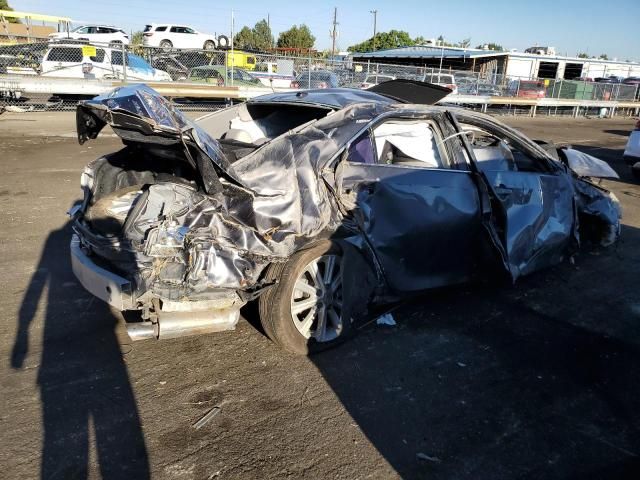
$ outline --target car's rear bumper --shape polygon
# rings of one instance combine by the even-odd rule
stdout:
[[[131,285],[130,281],[97,265],[82,249],[78,235],[74,234],[71,239],[70,248],[72,268],[74,274],[84,288],[95,296],[121,311],[134,309]]]

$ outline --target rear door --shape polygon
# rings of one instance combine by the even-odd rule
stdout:
[[[371,248],[375,253],[389,286],[396,291],[410,292],[465,281],[475,269],[480,239],[485,238],[482,219],[483,206],[474,176],[442,142],[442,130],[439,123],[445,120],[442,113],[432,117],[420,119],[391,118],[368,129],[350,144],[346,158],[338,169],[338,189],[343,204],[350,212],[350,218],[358,224]]]
[[[505,259],[513,279],[560,262],[576,238],[576,215],[573,186],[570,178],[559,163],[553,162],[534,144],[517,132],[489,119],[459,112],[455,114],[463,129],[473,131],[473,135],[466,136],[475,164],[497,199],[494,210],[495,226],[504,249]]]

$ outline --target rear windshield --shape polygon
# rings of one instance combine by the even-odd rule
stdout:
[[[51,49],[47,57],[47,61],[57,62],[76,63],[81,63],[83,59],[82,52],[80,48],[67,47],[56,47]]]
[[[132,54],[127,52],[127,67],[140,70],[146,70],[153,71],[153,67],[150,66],[143,58]],[[111,63],[114,65],[123,65],[123,59],[122,52],[114,49],[111,53]]]
[[[144,29],[144,32],[147,32],[152,30],[152,26],[150,25],[146,25]]]
[[[205,79],[206,78],[222,78],[219,72],[215,70],[207,69],[193,69],[190,73],[190,77],[193,78]]]

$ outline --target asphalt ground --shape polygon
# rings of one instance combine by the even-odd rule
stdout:
[[[80,147],[73,138],[73,113],[3,114],[0,118],[0,477],[7,479],[143,478],[172,479],[249,478],[313,478],[559,479],[640,478],[640,295],[637,288],[640,269],[640,187],[623,166],[621,157],[632,119],[502,118],[532,137],[570,143],[605,160],[621,174],[621,180],[602,182],[616,193],[624,208],[624,232],[618,247],[583,252],[575,260],[523,279],[515,285],[483,283],[436,291],[395,309],[396,327],[369,325],[342,347],[308,358],[293,356],[277,348],[254,327],[251,310],[233,332],[155,342],[129,342],[121,316],[83,290],[71,274],[68,250],[69,232],[65,211],[80,197],[79,176],[85,163],[120,146],[118,139],[108,135]],[[199,430],[193,425],[215,406],[219,412]]]

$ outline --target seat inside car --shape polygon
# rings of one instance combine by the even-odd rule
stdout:
[[[430,123],[426,121],[393,121],[383,123],[374,129],[374,135],[379,163],[387,164],[433,168],[442,168],[442,161],[438,150]]]

